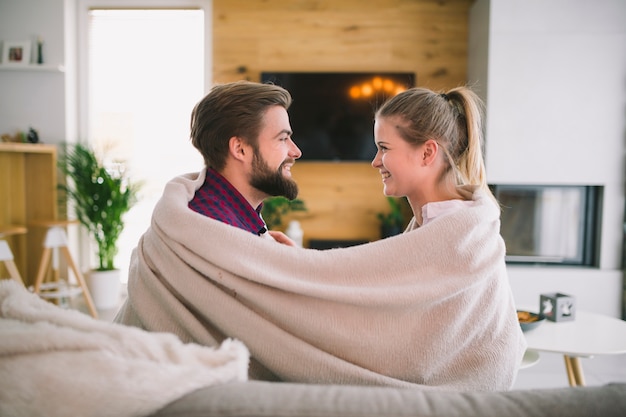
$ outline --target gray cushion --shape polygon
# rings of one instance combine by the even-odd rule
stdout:
[[[178,416],[194,417],[205,416],[278,416],[294,416],[381,417],[407,416],[420,417],[430,416],[523,417],[547,416],[554,417],[574,417],[581,416],[626,417],[626,384],[610,384],[598,387],[560,388],[502,392],[439,392],[389,388],[285,383],[251,381],[205,388],[194,392],[170,404],[155,415],[159,417]]]

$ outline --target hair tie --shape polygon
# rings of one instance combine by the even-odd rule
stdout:
[[[449,101],[449,96],[445,93],[441,93],[440,95],[445,101]]]

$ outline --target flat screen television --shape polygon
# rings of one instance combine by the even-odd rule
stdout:
[[[302,151],[301,161],[371,161],[376,152],[373,133],[373,117],[376,110],[386,100],[394,95],[415,85],[415,73],[369,72],[261,72],[261,82],[279,85],[291,92],[293,100],[289,113],[294,141]]]

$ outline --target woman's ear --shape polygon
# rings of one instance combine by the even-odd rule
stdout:
[[[435,140],[429,139],[423,144],[422,151],[422,157],[423,161],[422,162],[424,166],[429,165],[434,161],[436,156],[438,152],[439,144]]]

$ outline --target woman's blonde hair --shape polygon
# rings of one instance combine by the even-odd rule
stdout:
[[[483,154],[483,130],[482,123],[484,106],[479,96],[467,87],[461,86],[440,94],[424,88],[413,88],[400,93],[387,101],[376,112],[376,118],[396,118],[399,122],[397,128],[402,138],[409,143],[418,146],[430,139],[435,140],[444,151],[448,165],[444,172],[444,176],[451,172],[455,175],[457,185],[476,185],[493,197],[487,183]]]

